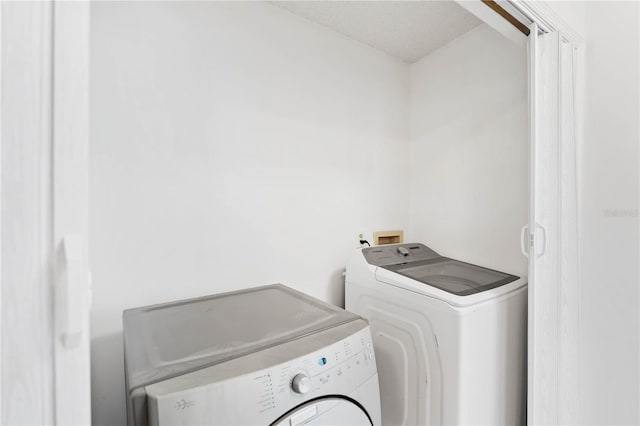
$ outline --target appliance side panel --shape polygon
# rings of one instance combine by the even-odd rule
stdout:
[[[459,318],[454,309],[444,302],[373,280],[358,282],[347,272],[346,291],[347,308],[369,320],[375,349],[379,363],[378,367],[382,405],[383,424],[452,424],[457,422],[456,410],[459,390],[458,381],[459,343],[455,336],[459,334]]]
[[[509,297],[477,306],[470,310],[461,312],[461,323],[459,339],[460,347],[460,373],[458,417],[457,424],[525,424],[526,350],[526,314],[526,287]]]

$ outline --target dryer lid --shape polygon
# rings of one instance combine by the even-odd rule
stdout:
[[[279,343],[289,341],[361,318],[356,315],[279,284],[187,300],[126,310],[123,315],[125,355],[127,374],[127,386],[129,390],[245,355]]]

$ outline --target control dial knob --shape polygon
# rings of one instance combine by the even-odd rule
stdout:
[[[305,394],[311,390],[311,378],[307,374],[303,373],[299,373],[294,376],[291,385],[293,391],[299,394]]]
[[[405,256],[409,256],[410,253],[408,249],[404,247],[401,246],[397,248],[397,252],[401,255],[407,257]]]

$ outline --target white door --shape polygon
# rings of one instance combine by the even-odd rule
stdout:
[[[546,424],[576,424],[578,412],[578,318],[576,180],[574,122],[574,69],[575,57],[573,45],[564,41],[558,31],[539,35],[537,25],[533,23],[529,40],[530,102],[531,123],[530,148],[530,215],[528,229],[523,235],[529,259],[528,360],[528,423],[537,425]]]
[[[89,282],[86,243],[87,230],[88,66],[88,2],[49,2],[0,2],[1,80],[1,195],[2,214],[0,219],[2,231],[0,312],[1,319],[0,345],[1,349],[0,424],[90,425],[89,310]]]

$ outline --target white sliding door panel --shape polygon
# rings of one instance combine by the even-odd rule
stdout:
[[[1,367],[0,374],[0,425],[90,425],[89,312],[88,266],[86,253],[88,164],[88,68],[89,4],[85,2],[5,2],[0,2],[1,78],[0,100],[1,206],[0,318]]]
[[[559,33],[552,33],[539,36],[537,41],[535,91],[535,133],[533,157],[532,193],[535,199],[530,227],[533,243],[529,256],[532,281],[529,305],[530,320],[533,324],[532,333],[528,338],[531,343],[529,355],[532,362],[530,374],[529,391],[535,410],[529,411],[530,424],[558,424],[558,400],[557,395],[558,381],[558,313],[559,309],[558,262],[557,246],[559,229],[558,218],[558,139],[558,75]]]
[[[55,357],[56,425],[86,425],[91,423],[89,308],[91,303],[87,246],[88,220],[88,170],[89,60],[89,2],[54,1],[54,52],[55,50],[53,81],[53,164],[54,186],[53,232],[55,256],[56,291],[55,304],[56,311],[54,348]]]
[[[559,31],[530,37],[531,133],[530,183],[531,199],[530,213],[529,282],[529,324],[528,423],[534,425],[576,424],[578,416],[579,322],[577,275],[577,241],[576,154],[574,100],[574,61],[573,45],[563,41]]]
[[[559,156],[559,258],[560,264],[559,325],[559,403],[561,408],[559,416],[559,424],[568,425],[576,425],[579,421],[579,396],[580,384],[579,373],[580,323],[578,265],[578,229],[577,208],[578,204],[577,171],[576,100],[577,64],[577,51],[572,43],[562,42],[560,46],[559,133],[560,137]]]
[[[5,2],[0,2],[1,16],[1,133],[1,241],[1,342],[1,408],[0,425],[50,425],[54,422],[53,361],[52,334],[51,223],[52,219],[51,176],[51,22],[52,10],[50,2]]]
[[[531,32],[529,37],[528,52],[529,82],[529,157],[529,221],[521,230],[521,251],[529,260],[528,283],[527,354],[527,425],[534,425],[535,408],[538,404],[536,393],[537,386],[534,375],[537,367],[537,362],[534,356],[537,349],[535,340],[536,330],[536,314],[534,302],[536,298],[534,256],[532,252],[533,244],[531,226],[535,229],[535,162],[537,107],[536,84],[538,77],[537,63],[538,49],[538,25],[534,22],[530,28]]]

